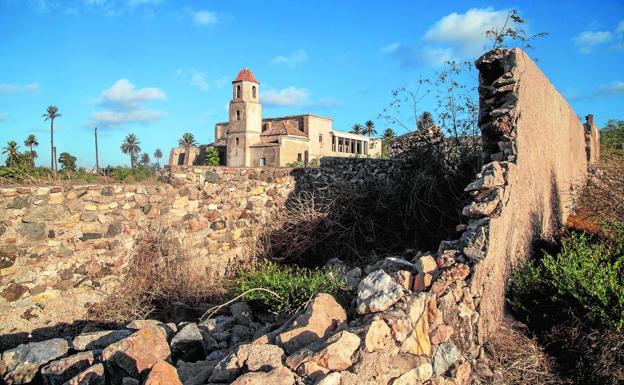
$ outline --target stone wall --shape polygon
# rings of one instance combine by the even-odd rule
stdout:
[[[468,285],[479,316],[475,331],[482,342],[499,324],[503,316],[506,284],[510,270],[530,257],[534,240],[553,236],[570,212],[576,194],[586,181],[591,162],[596,162],[598,155],[597,129],[590,120],[586,127],[578,120],[577,115],[534,63],[522,50],[493,50],[475,62],[479,70],[480,122],[482,132],[484,166],[477,179],[466,188],[474,197],[473,202],[464,208],[463,214],[469,219],[460,240],[442,242],[439,252],[450,249],[461,253],[471,265],[471,275]]]
[[[0,330],[12,324],[6,317],[19,317],[30,310],[33,325],[42,320],[35,317],[46,307],[67,298],[67,307],[76,311],[84,305],[83,301],[95,301],[114,288],[132,251],[135,239],[140,232],[164,228],[171,228],[186,250],[192,251],[198,272],[221,273],[232,259],[245,258],[246,244],[255,240],[256,231],[267,225],[294,188],[294,180],[290,175],[290,169],[234,169],[222,167],[211,168],[203,167],[173,174],[168,183],[145,185],[85,185],[42,187],[4,187],[0,189]],[[81,317],[63,309],[47,308],[44,316],[58,317],[55,321]],[[30,321],[21,320],[20,329],[25,330]]]

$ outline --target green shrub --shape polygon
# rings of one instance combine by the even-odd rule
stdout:
[[[220,160],[219,153],[216,147],[210,147],[206,152],[205,159],[206,165],[211,166],[219,166],[220,164]]]
[[[240,295],[252,289],[261,288],[269,290],[278,295],[279,297],[268,292],[259,290],[252,291],[244,295],[243,299],[249,302],[257,308],[276,313],[292,313],[305,304],[310,298],[319,293],[327,293],[333,295],[340,303],[350,297],[344,280],[340,278],[335,270],[328,268],[310,270],[305,268],[287,265],[281,265],[271,262],[265,262],[256,268],[243,271],[231,282],[231,288],[235,295]]]
[[[136,167],[133,173],[135,181],[140,181],[144,180],[153,176],[153,170],[151,167],[144,165],[138,165],[140,166]]]
[[[286,164],[287,167],[296,168],[301,168],[305,167],[305,165],[303,161],[295,161]]]
[[[115,178],[116,179],[121,182],[125,181],[128,177],[132,175],[132,171],[130,168],[126,167],[118,166],[120,167],[115,167],[113,170],[113,174]]]
[[[620,330],[624,325],[624,256],[622,246],[621,230],[616,228],[613,240],[596,240],[583,233],[572,233],[562,241],[561,250],[554,256],[547,253],[541,260],[528,263],[512,275],[509,291],[509,303],[515,311],[532,324],[540,317],[561,316],[561,308],[575,309],[579,313],[605,325]]]

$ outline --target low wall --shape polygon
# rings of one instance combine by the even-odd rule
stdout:
[[[270,218],[281,208],[294,187],[294,179],[290,174],[291,169],[234,169],[217,167],[213,168],[195,168],[177,174],[170,182],[150,185],[86,185],[43,187],[0,187],[0,334],[11,324],[5,317],[22,315],[30,309],[38,310],[65,297],[70,302],[67,306],[75,310],[84,305],[80,300],[95,301],[116,287],[123,268],[131,254],[136,237],[140,232],[169,227],[179,239],[186,250],[192,251],[198,272],[221,273],[232,259],[245,258],[247,242],[254,241],[257,230],[270,223]],[[56,321],[79,316],[56,309],[47,309],[44,316],[59,317]],[[41,321],[33,317],[32,324]]]

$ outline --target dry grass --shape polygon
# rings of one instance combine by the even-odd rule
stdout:
[[[90,318],[103,321],[124,322],[134,319],[155,318],[163,318],[173,303],[191,308],[207,302],[220,301],[226,295],[219,279],[212,274],[196,271],[192,259],[192,254],[182,248],[179,242],[170,230],[155,230],[142,233],[137,239],[126,273],[122,278],[119,290],[111,295],[104,302],[94,305],[89,311]]]
[[[552,360],[541,349],[534,340],[515,330],[509,325],[502,325],[498,332],[491,336],[489,340],[484,343],[485,361],[487,365],[482,365],[475,370],[475,384],[502,385],[531,385],[572,384],[560,378],[554,373]]]
[[[581,197],[579,204],[580,210],[588,211],[594,216],[610,220],[622,221],[624,217],[624,156],[613,151],[605,151],[594,175],[590,180]]]

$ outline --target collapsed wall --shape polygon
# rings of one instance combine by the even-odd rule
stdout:
[[[460,241],[461,250],[474,264],[470,286],[473,292],[478,293],[480,318],[478,332],[481,340],[496,328],[503,315],[505,288],[510,268],[527,259],[532,251],[532,244],[536,239],[551,237],[560,227],[570,212],[576,193],[586,182],[590,165],[597,160],[599,148],[598,131],[591,118],[586,127],[578,120],[577,115],[530,58],[520,49],[493,51],[481,57],[475,64],[479,70],[479,91],[480,103],[479,124],[482,131],[484,167],[479,179],[466,187],[474,196],[474,201],[464,209],[464,214],[470,219]]]

